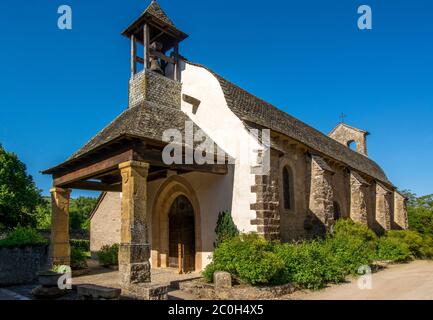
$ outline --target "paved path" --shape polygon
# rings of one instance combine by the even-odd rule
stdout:
[[[18,293],[15,292],[8,289],[0,288],[0,301],[4,301],[21,300],[29,300],[28,298],[18,294]]]
[[[290,298],[304,300],[433,300],[433,261],[416,261],[408,264],[393,265],[377,273],[373,274],[372,278],[373,290],[360,290],[358,287],[358,279],[353,279],[348,283],[340,285],[333,285],[321,291],[313,292],[298,292],[293,294]]]

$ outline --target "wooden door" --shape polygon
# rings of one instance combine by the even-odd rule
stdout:
[[[181,263],[182,271],[185,272],[191,272],[195,270],[195,228],[194,211],[191,204],[187,198],[183,196],[179,196],[174,202],[169,213],[169,266],[175,268],[180,268],[179,262]]]

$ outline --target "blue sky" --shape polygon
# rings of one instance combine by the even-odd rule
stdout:
[[[235,83],[327,134],[337,124],[341,112],[347,114],[347,123],[371,132],[368,143],[370,157],[380,164],[394,184],[403,189],[411,189],[419,195],[433,193],[431,162],[433,155],[433,1],[427,0],[330,0],[276,1],[220,0],[216,1],[188,0],[179,1],[159,0],[160,4],[178,27],[191,36],[181,45],[181,53],[189,59],[206,65]],[[0,141],[7,150],[16,152],[27,165],[37,184],[47,195],[52,179],[38,172],[62,162],[126,108],[130,43],[119,33],[146,8],[150,1],[140,0],[105,1],[99,0],[42,0],[36,1],[24,0],[19,2],[0,1],[0,29],[2,45],[0,55]],[[364,3],[370,5],[373,12],[373,30],[363,32],[357,28],[357,8]],[[71,5],[73,12],[73,31],[62,31],[57,28],[57,8],[64,4]]]

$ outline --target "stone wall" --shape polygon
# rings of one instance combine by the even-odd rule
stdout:
[[[134,78],[130,79],[129,86],[129,108],[142,104],[145,101],[153,102],[161,105],[174,107],[180,109],[181,105],[181,98],[182,84],[179,82],[158,74],[151,71],[142,71],[134,76]]]
[[[356,148],[357,152],[366,156],[367,156],[367,150],[366,137],[368,134],[368,132],[351,127],[345,124],[340,124],[328,135],[332,138],[346,146],[347,146],[352,142],[356,142]]]
[[[286,152],[284,156],[280,157],[279,170],[279,174],[280,220],[281,240],[285,242],[290,241],[308,238],[308,232],[305,228],[305,222],[307,217],[310,187],[309,181],[310,171],[309,159],[303,150],[293,145],[291,146],[285,146],[284,149]],[[293,174],[294,196],[293,194],[294,201],[293,210],[287,210],[284,208],[283,193],[283,185],[282,176],[283,168],[287,166],[291,168]]]
[[[334,204],[333,206],[334,199],[333,180],[333,176],[335,173],[322,157],[313,155],[311,163],[311,176],[310,197],[309,208],[311,223],[311,231],[313,235],[323,235],[333,225],[334,221]]]
[[[339,205],[341,218],[350,218],[350,201],[351,197],[350,180],[350,175],[348,171],[345,167],[339,166],[335,164],[334,165],[330,165],[331,169],[335,173],[332,177],[332,183],[334,198],[333,196],[333,201]]]
[[[97,257],[96,253],[102,248],[100,247],[107,245],[120,244],[120,232],[121,210],[120,199],[121,201],[120,193],[109,192],[104,195],[104,197],[95,211],[91,219],[90,228],[90,238],[92,257],[95,258]]]
[[[351,190],[350,201],[350,217],[353,221],[367,225],[368,225],[368,216],[369,212],[368,207],[368,187],[369,185],[360,175],[353,171],[351,171],[350,176],[350,186]]]
[[[256,214],[256,218],[251,221],[251,225],[256,225],[258,234],[262,235],[269,240],[276,240],[280,239],[280,223],[279,200],[278,175],[279,175],[278,168],[278,156],[272,149],[270,158],[271,164],[271,171],[269,175],[256,175],[255,185],[251,189],[252,192],[256,194],[256,203],[251,204],[251,210],[255,210]]]
[[[49,258],[49,253],[48,246],[27,246],[29,247],[17,248],[0,248],[0,286],[15,285],[27,284],[34,283],[37,279],[37,273],[47,268],[48,268]]]
[[[396,229],[408,229],[409,225],[408,223],[407,206],[407,200],[403,195],[398,192],[394,192],[394,226],[392,226]]]
[[[376,221],[380,228],[376,231],[382,232],[391,229],[393,204],[392,201],[392,192],[380,183],[376,183]]]

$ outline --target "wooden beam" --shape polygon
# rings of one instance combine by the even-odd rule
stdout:
[[[54,178],[54,186],[59,187],[75,182],[91,178],[101,174],[105,172],[111,171],[118,168],[118,165],[121,163],[133,160],[134,153],[132,149],[122,153],[111,157],[94,164],[81,168],[67,174],[60,176]]]
[[[149,27],[147,23],[144,25],[143,32],[143,39],[144,53],[143,57],[144,61],[144,68],[145,70],[148,69],[150,44],[150,36]]]
[[[150,41],[151,44],[154,42],[161,36],[165,33],[165,31],[161,31],[158,35],[154,36]]]
[[[64,187],[65,185],[84,180],[95,179],[95,177],[99,177],[103,174],[112,172],[118,170],[118,165],[124,162],[135,160],[149,163],[152,166],[167,168],[171,170],[180,170],[202,172],[223,175],[228,173],[227,165],[223,164],[206,164],[202,165],[194,164],[189,165],[185,164],[176,164],[168,165],[163,162],[162,157],[162,150],[146,149],[146,145],[134,146],[122,153],[107,158],[95,163],[84,166],[62,175],[54,175],[54,187]]]
[[[132,35],[131,38],[131,78],[133,78],[136,73],[136,59],[137,55],[136,48],[137,48],[136,44],[136,40],[135,35]]]
[[[88,190],[92,191],[111,192],[122,192],[122,188],[121,184],[111,185],[99,182],[89,181],[77,181],[79,182],[75,182],[65,185],[65,187],[69,189]]]
[[[150,50],[150,55],[155,56],[169,63],[174,64],[175,64],[175,60],[174,59],[169,57],[158,51],[151,49]]]
[[[174,48],[174,80],[179,81],[180,81],[180,69],[179,48],[179,44],[176,44]]]
[[[204,165],[193,164],[189,165],[185,164],[176,164],[168,165],[163,162],[162,157],[162,151],[160,150],[141,149],[139,146],[135,150],[134,160],[146,162],[153,166],[156,166],[170,169],[175,171],[178,170],[192,171],[210,173],[215,174],[224,175],[228,173],[228,169],[226,164],[202,164]]]
[[[142,58],[137,56],[136,59],[137,62],[144,65],[144,59]]]

